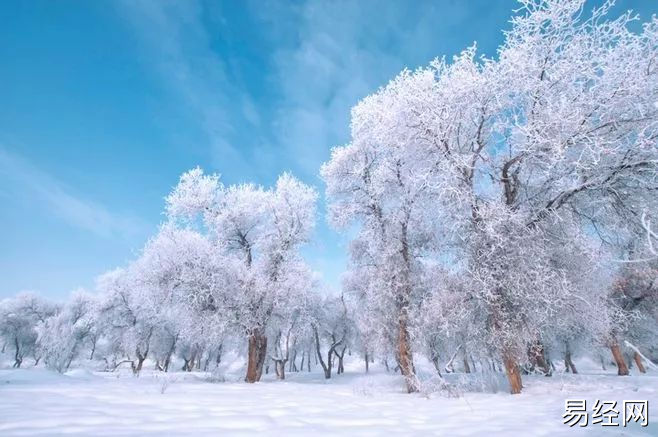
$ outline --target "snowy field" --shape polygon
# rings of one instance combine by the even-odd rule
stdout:
[[[40,369],[0,370],[0,436],[67,435],[102,436],[163,435],[267,435],[275,436],[364,435],[484,435],[488,436],[571,435],[658,435],[658,372],[617,378],[613,371],[577,375],[559,374],[552,377],[526,377],[524,393],[516,396],[507,395],[503,379],[489,380],[488,388],[500,384],[498,393],[464,391],[453,397],[438,393],[406,394],[400,377],[376,369],[369,376],[355,368],[326,382],[319,373],[290,373],[285,381],[275,381],[270,373],[260,383],[248,384],[239,381],[237,372],[222,383],[203,373],[154,373],[147,370],[137,379],[128,372],[105,373],[76,370],[63,375]],[[648,400],[650,409],[649,427],[642,428],[634,424],[625,427],[607,428],[591,424],[585,428],[570,428],[562,423],[565,399],[586,399],[590,410],[595,400]],[[448,377],[457,385],[472,384],[478,376],[453,374]]]

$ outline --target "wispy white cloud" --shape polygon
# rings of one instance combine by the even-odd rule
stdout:
[[[282,97],[274,117],[275,137],[287,155],[295,159],[307,175],[316,175],[321,163],[329,157],[329,148],[349,140],[350,110],[359,100],[379,88],[405,67],[412,68],[427,64],[435,56],[450,55],[472,43],[472,39],[463,41],[465,33],[459,29],[477,18],[487,20],[487,11],[481,11],[478,18],[468,2],[440,1],[417,2],[411,8],[409,2],[395,1],[306,0],[284,10],[279,2],[254,0],[250,7],[261,19],[273,39],[288,39],[288,43],[279,45],[273,54],[274,66],[271,80],[280,87]],[[291,38],[289,29],[296,30]]]
[[[123,238],[128,239],[137,235],[143,235],[148,226],[145,222],[138,218],[129,215],[112,212],[102,204],[79,196],[73,190],[60,180],[36,167],[20,155],[11,152],[0,146],[0,178],[3,188],[3,195],[7,200],[14,199],[29,203],[34,210],[42,209],[47,213],[57,217],[73,226],[105,238]]]
[[[161,1],[125,0],[119,9],[132,25],[144,45],[145,59],[155,67],[161,79],[198,122],[210,145],[210,155],[214,165],[220,168],[228,168],[232,173],[251,175],[259,169],[252,165],[253,152],[235,141],[237,124],[243,129],[245,123],[255,128],[260,124],[260,118],[255,105],[248,93],[242,89],[239,78],[231,74],[230,60],[220,57],[212,48],[212,39],[203,16],[209,12],[199,1]]]

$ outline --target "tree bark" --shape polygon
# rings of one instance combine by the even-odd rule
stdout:
[[[262,375],[263,365],[265,361],[267,348],[267,338],[264,334],[261,329],[257,328],[252,331],[248,339],[248,360],[247,373],[245,379],[246,382],[253,383],[259,381]]]
[[[365,353],[365,372],[368,373],[369,373],[369,358],[367,350]]]
[[[620,345],[615,341],[610,347],[613,357],[617,365],[618,371],[618,375],[625,376],[629,374],[629,370],[621,352]]]
[[[418,386],[416,378],[413,368],[413,359],[409,339],[409,335],[407,323],[407,318],[406,313],[399,318],[398,335],[398,351],[400,370],[405,379],[407,391],[409,393],[418,391]]]
[[[519,367],[516,358],[512,352],[508,351],[504,351],[503,356],[503,361],[506,373],[510,387],[511,394],[517,394],[521,393],[522,387],[522,381]]]
[[[641,358],[639,353],[635,352],[633,357],[638,369],[641,373],[646,373],[646,370],[642,362],[642,358]]]

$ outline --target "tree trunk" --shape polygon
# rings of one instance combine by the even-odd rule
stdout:
[[[197,355],[197,351],[195,347],[192,352],[192,355],[190,359],[187,364],[187,372],[191,372],[194,368],[196,361]]]
[[[320,345],[319,335],[315,326],[313,328],[316,346],[316,351],[317,359],[320,363],[324,371],[325,379],[331,379],[331,367],[332,365],[331,360],[332,350],[330,349],[328,353],[327,362],[325,363],[322,357]]]
[[[571,352],[568,344],[567,342],[566,349],[564,362],[565,360],[565,369],[568,373],[570,370],[573,374],[577,374],[578,373],[574,363],[573,362],[571,356]]]
[[[641,373],[646,373],[646,370],[642,362],[642,361],[641,357],[639,353],[635,352],[633,357],[638,369]]]
[[[551,376],[551,369],[545,354],[545,350],[543,344],[538,340],[530,345],[528,349],[528,354],[529,360],[532,366],[533,370],[537,367],[539,367],[545,376]]]
[[[97,341],[98,340],[94,340],[92,343],[92,347],[91,352],[89,358],[89,360],[93,360],[93,359],[95,352]]]
[[[522,387],[522,381],[519,367],[516,359],[513,353],[509,351],[503,351],[503,361],[506,373],[510,387],[511,394],[517,394],[521,393]]]
[[[431,360],[439,376],[442,377],[441,371],[440,368],[440,359],[438,355],[436,354],[434,354]]]
[[[222,357],[223,348],[223,344],[220,344],[218,348],[218,349],[215,362],[216,364],[216,368],[221,363]]]
[[[295,348],[293,351],[291,360],[289,364],[289,372],[292,372],[297,370],[295,360],[296,362],[296,356],[297,352]]]
[[[211,359],[211,355],[210,351],[209,351],[204,362],[203,370],[204,372],[208,370],[209,363]]]
[[[469,365],[467,352],[466,351],[466,347],[464,347],[463,350],[463,362],[464,372],[467,373],[471,373],[470,365]]]
[[[277,360],[276,362],[275,360],[275,365],[278,369],[277,373],[277,377],[281,380],[285,380],[285,367],[286,361],[284,360]]]
[[[67,362],[65,369],[66,371],[67,369],[67,372],[70,367],[75,356],[75,352],[71,353]]]
[[[369,373],[369,360],[368,353],[366,350],[365,355],[365,372],[368,373]]]
[[[407,391],[409,393],[418,391],[418,386],[416,376],[413,369],[413,359],[409,339],[409,335],[407,323],[407,318],[406,314],[402,314],[399,319],[398,334],[398,351],[400,370],[405,379]]]
[[[22,357],[20,353],[20,345],[16,336],[14,341],[15,345],[15,361],[13,367],[16,368],[20,368],[20,367],[22,363]]]
[[[617,365],[618,371],[618,375],[625,376],[629,374],[629,370],[621,352],[620,345],[615,341],[610,347],[613,357]]]
[[[144,355],[142,355],[138,354],[138,363],[136,367],[135,367],[133,371],[135,374],[139,374],[142,369],[143,365],[144,362],[147,356],[146,352]]]
[[[177,335],[172,342],[172,344],[169,349],[166,356],[163,364],[161,368],[164,372],[168,372],[168,370],[171,360],[171,358],[175,350],[175,346],[177,341]]]
[[[246,382],[253,383],[259,381],[262,375],[263,365],[265,361],[267,349],[267,338],[264,334],[261,329],[254,329],[248,339],[248,362],[247,373],[245,379]]]
[[[302,357],[300,366],[300,370],[303,371],[304,367],[305,357],[305,351],[302,351]]]
[[[340,354],[335,350],[334,349],[334,354],[338,359],[337,374],[340,374],[344,373],[343,359],[347,348],[347,346],[343,347],[341,352]]]

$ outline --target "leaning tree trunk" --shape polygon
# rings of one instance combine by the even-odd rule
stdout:
[[[618,371],[618,375],[625,376],[629,374],[629,370],[627,365],[623,357],[619,344],[615,341],[610,347],[613,357],[617,365]]]
[[[646,370],[642,362],[642,359],[639,353],[638,352],[634,352],[634,356],[633,357],[638,369],[641,373],[646,373]]]
[[[164,372],[168,372],[168,369],[170,365],[171,359],[172,356],[175,351],[176,343],[177,343],[178,335],[176,335],[173,340],[171,345],[168,351],[162,368]]]
[[[20,367],[22,363],[22,356],[20,352],[20,347],[17,336],[14,340],[15,346],[15,361],[13,365],[14,368],[20,368]]]
[[[510,387],[511,394],[517,394],[521,393],[522,387],[522,381],[519,366],[516,357],[511,351],[507,350],[503,352],[503,362]]]
[[[92,341],[92,345],[91,352],[89,358],[89,360],[93,360],[96,348],[97,342],[97,338],[93,338]]]
[[[440,377],[442,377],[440,366],[440,358],[438,354],[434,353],[433,352],[431,359],[433,366],[434,364],[435,369]]]
[[[248,360],[247,373],[245,379],[246,382],[253,383],[259,381],[262,375],[263,365],[265,361],[267,348],[267,338],[260,328],[256,328],[250,333],[248,340]]]
[[[329,350],[326,364],[323,359],[320,347],[320,343],[319,336],[317,329],[314,325],[313,330],[315,339],[316,351],[316,355],[324,371],[325,379],[331,379],[332,362],[331,358],[333,351],[331,348]]]

